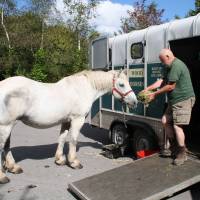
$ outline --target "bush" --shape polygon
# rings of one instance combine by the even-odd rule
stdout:
[[[45,72],[45,67],[46,69],[45,62],[45,58],[46,56],[45,51],[44,49],[40,49],[34,54],[35,62],[31,71],[29,75],[28,76],[32,79],[43,82],[47,81],[47,74]]]

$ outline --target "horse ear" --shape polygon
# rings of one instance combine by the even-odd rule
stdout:
[[[128,75],[128,70],[126,69],[125,68],[122,72],[126,75]]]
[[[118,77],[119,77],[123,70],[122,68],[118,71],[117,76]]]
[[[127,69],[120,69],[119,73],[118,74],[118,78],[122,72],[124,74],[127,76]]]

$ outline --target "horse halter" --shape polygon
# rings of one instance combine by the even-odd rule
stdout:
[[[112,94],[115,92],[119,94],[121,97],[122,102],[126,96],[132,92],[133,92],[132,89],[125,93],[120,92],[115,86],[115,75],[113,78],[113,83]]]

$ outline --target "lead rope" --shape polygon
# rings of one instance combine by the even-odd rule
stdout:
[[[125,114],[124,105],[126,105],[126,104],[122,102],[122,108],[123,116],[123,120],[125,128],[127,128],[126,119]]]

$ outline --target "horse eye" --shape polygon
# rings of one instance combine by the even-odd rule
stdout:
[[[121,87],[124,87],[125,86],[124,83],[119,83],[120,88]]]

